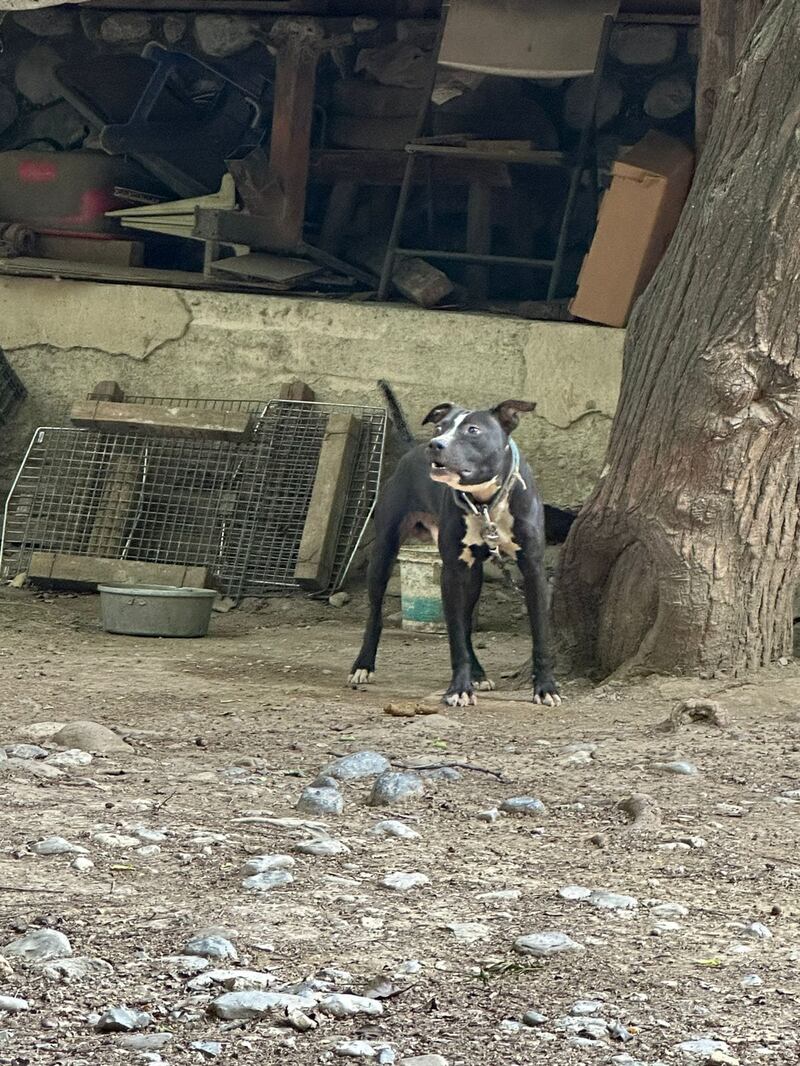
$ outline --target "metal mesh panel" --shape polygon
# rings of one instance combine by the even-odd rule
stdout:
[[[385,430],[384,409],[278,400],[267,404],[242,401],[239,409],[255,409],[252,436],[244,442],[105,433],[69,428],[43,428],[36,431],[6,504],[0,567],[5,577],[26,569],[35,550],[168,564],[208,566],[220,591],[235,597],[262,594],[270,590],[297,588],[294,572],[328,416],[337,411],[350,411],[359,418],[360,430],[357,453],[338,534],[331,588],[342,583],[373,508],[379,485]],[[205,401],[205,406],[232,406],[225,402]]]
[[[10,418],[27,393],[23,384],[8,362],[1,348],[0,350],[0,425],[5,424]]]

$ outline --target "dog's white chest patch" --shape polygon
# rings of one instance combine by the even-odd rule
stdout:
[[[497,545],[501,553],[514,559],[521,548],[513,538],[514,519],[507,504],[503,503],[491,518],[495,524],[499,538]],[[475,560],[472,548],[486,546],[482,533],[485,520],[482,515],[466,514],[465,519],[466,528],[462,540],[463,549],[459,558],[468,565],[472,566]]]

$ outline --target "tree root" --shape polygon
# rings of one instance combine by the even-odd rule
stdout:
[[[643,793],[635,793],[623,799],[617,805],[617,809],[629,817],[629,824],[623,827],[625,832],[648,832],[657,830],[661,824],[661,813],[657,803],[651,796]]]
[[[658,728],[665,732],[676,732],[683,724],[703,722],[721,729],[729,728],[730,722],[728,714],[721,704],[715,700],[690,698],[682,701],[675,706],[666,720]]]

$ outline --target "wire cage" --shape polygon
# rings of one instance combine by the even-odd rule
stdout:
[[[0,349],[0,426],[7,423],[27,394],[25,387],[18,376],[10,365],[2,349]]]
[[[190,436],[151,436],[138,433],[117,434],[67,427],[37,428],[6,502],[0,551],[0,576],[9,577],[28,569],[33,552],[50,552],[155,563],[207,567],[217,589],[234,598],[298,588],[294,573],[329,416],[346,411],[358,418],[359,438],[337,536],[330,590],[343,584],[373,509],[379,488],[387,417],[383,408],[278,400],[267,402],[169,399],[150,397],[127,397],[128,402],[247,411],[252,414],[251,431],[244,441],[208,440]]]

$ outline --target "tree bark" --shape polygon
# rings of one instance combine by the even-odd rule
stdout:
[[[768,0],[731,79],[722,90],[708,142],[675,237],[654,278],[634,310],[626,339],[621,392],[603,475],[565,543],[556,589],[556,616],[570,644],[575,664],[608,675],[619,669],[737,675],[763,665],[791,649],[793,590],[798,577],[798,487],[800,483],[800,324],[800,0]]]
[[[705,144],[719,97],[725,84],[734,72],[737,60],[764,5],[764,0],[701,0],[700,51],[695,102],[695,138],[697,155],[701,153]]]

